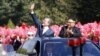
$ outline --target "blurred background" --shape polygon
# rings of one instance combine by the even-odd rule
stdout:
[[[0,24],[1,26],[8,25],[10,27],[14,27],[16,25],[21,25],[23,21],[24,22],[25,22],[30,25],[34,23],[33,22],[29,14],[30,12],[30,10],[29,9],[31,4],[34,3],[36,4],[35,12],[40,19],[41,20],[45,17],[51,17],[53,20],[53,24],[63,24],[63,21],[64,23],[67,19],[72,18],[78,21],[81,21],[82,24],[89,22],[98,21],[100,21],[100,0],[0,0]]]

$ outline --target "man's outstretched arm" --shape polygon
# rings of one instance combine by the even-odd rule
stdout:
[[[42,26],[42,24],[38,18],[35,14],[34,12],[35,4],[32,4],[30,10],[31,8],[31,16],[36,26],[39,27],[41,24]]]

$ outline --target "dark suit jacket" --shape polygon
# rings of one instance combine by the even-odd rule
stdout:
[[[43,26],[41,22],[40,22],[38,18],[35,14],[31,14],[33,20],[38,30],[37,29],[36,37],[54,37],[54,33],[50,28],[43,34],[42,35],[43,30]]]
[[[73,27],[72,30],[74,33],[73,35],[70,35],[70,37],[77,38],[81,37],[81,33],[79,28],[75,27]],[[59,36],[63,38],[63,37],[67,37],[64,35],[66,30],[68,27],[67,26],[63,26],[59,34]]]

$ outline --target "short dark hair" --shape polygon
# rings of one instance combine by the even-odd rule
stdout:
[[[45,18],[44,17],[44,21],[46,19],[49,19],[49,22],[47,23],[52,24],[52,19],[48,17],[47,17]]]

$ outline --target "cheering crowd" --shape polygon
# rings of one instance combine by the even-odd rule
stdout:
[[[36,26],[29,26],[25,23],[22,23],[22,26],[17,26],[13,29],[10,28],[6,26],[4,27],[0,27],[0,42],[3,44],[9,44],[13,46],[15,51],[18,50],[18,49],[23,43],[29,39],[31,39],[35,37],[37,29]],[[83,37],[86,39],[91,39],[94,43],[98,44],[100,36],[100,23],[99,23],[95,21],[95,22],[88,23],[83,25],[79,22],[77,22],[75,26],[79,28]],[[63,25],[51,25],[50,27],[54,32],[54,37],[56,38],[60,37],[58,36],[62,37],[66,37],[64,36],[60,36],[60,34],[61,31],[63,27]]]
[[[23,22],[22,26],[17,26],[13,29],[10,28],[5,26],[6,27],[0,27],[0,41],[4,44],[9,44],[13,43],[13,40],[11,39],[17,39],[21,41],[23,44],[23,40],[24,41],[29,38],[30,34],[31,35],[35,36],[37,29],[35,26],[28,26],[24,23]],[[77,22],[76,27],[80,28],[80,29],[82,36],[86,37],[87,38],[91,39],[95,41],[99,40],[100,34],[100,23],[98,23],[95,21],[96,22],[88,23],[83,25],[79,22]],[[59,32],[60,34],[61,28],[64,26],[62,25],[58,26],[60,25],[53,25],[49,27],[54,31],[54,34],[55,38],[59,37]]]

